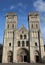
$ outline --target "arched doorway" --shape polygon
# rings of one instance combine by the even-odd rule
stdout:
[[[18,50],[17,55],[17,62],[29,62],[29,51],[26,49],[22,48]]]
[[[39,63],[39,52],[37,51],[35,51],[35,62],[38,63]]]
[[[39,63],[39,56],[37,54],[35,57],[36,62]]]
[[[13,62],[13,52],[12,51],[8,51],[8,62]]]

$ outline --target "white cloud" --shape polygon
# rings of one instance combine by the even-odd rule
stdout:
[[[42,27],[41,31],[42,29],[42,34],[45,34],[45,27]]]
[[[45,16],[41,16],[41,20],[42,20],[44,24],[45,22]]]
[[[20,2],[19,4],[18,2],[18,6],[22,6],[24,5]]]
[[[36,9],[36,11],[45,12],[45,2],[42,0],[38,0],[33,3],[33,4]]]
[[[23,7],[23,3],[19,2],[18,5],[19,7]]]
[[[12,5],[12,6],[9,7],[11,8],[4,8],[1,10],[0,11],[10,10],[9,9],[11,10],[15,8],[16,7]]]
[[[42,26],[40,26],[43,34],[45,34],[45,16],[41,16],[40,19],[40,25]]]
[[[37,11],[41,12],[42,15],[42,12],[45,12],[45,2],[42,0],[38,0],[33,3],[33,4],[36,10]],[[41,24],[41,31],[43,36],[42,36],[45,40],[45,14],[40,16]]]
[[[11,10],[15,8],[15,6],[11,6],[10,9]]]
[[[25,12],[27,8],[27,4],[22,4],[24,3],[20,2],[17,4],[17,8],[20,14],[24,14],[24,12],[27,13]]]
[[[26,4],[24,4],[20,2],[19,1],[18,6],[19,8],[26,9],[28,5]]]
[[[5,11],[7,9],[5,8],[4,8],[0,10],[1,11]]]
[[[41,21],[40,26],[41,24],[40,28],[41,26],[41,31],[43,39],[45,40],[45,16],[41,16]]]

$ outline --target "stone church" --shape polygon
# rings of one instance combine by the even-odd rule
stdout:
[[[6,14],[6,21],[5,28],[4,37],[3,44],[4,42],[3,46],[3,50],[2,63],[36,63],[43,62],[43,57],[45,56],[44,49],[44,44],[42,36],[40,29],[40,16],[38,12],[32,12],[28,14],[28,29],[27,29],[22,25],[23,26],[19,29],[17,29],[18,19],[17,14],[13,12],[11,13],[12,12]]]

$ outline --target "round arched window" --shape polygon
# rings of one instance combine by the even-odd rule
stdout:
[[[35,42],[35,46],[37,46],[37,42]]]
[[[24,35],[24,39],[26,39],[26,35]]]
[[[20,35],[20,39],[24,38],[22,37],[24,36]]]
[[[11,47],[11,43],[9,43],[10,48]]]

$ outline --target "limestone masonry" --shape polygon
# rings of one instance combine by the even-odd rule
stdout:
[[[31,12],[30,14],[29,12],[28,19],[28,30],[22,25],[23,26],[19,29],[17,29],[18,19],[17,18],[17,14],[15,13],[7,13],[6,16],[6,22],[5,26],[4,39],[3,50],[2,63],[8,63],[12,62],[17,63],[34,63],[45,62],[45,60],[43,59],[45,55],[44,48],[44,44],[42,36],[40,29],[40,14],[37,12]]]

